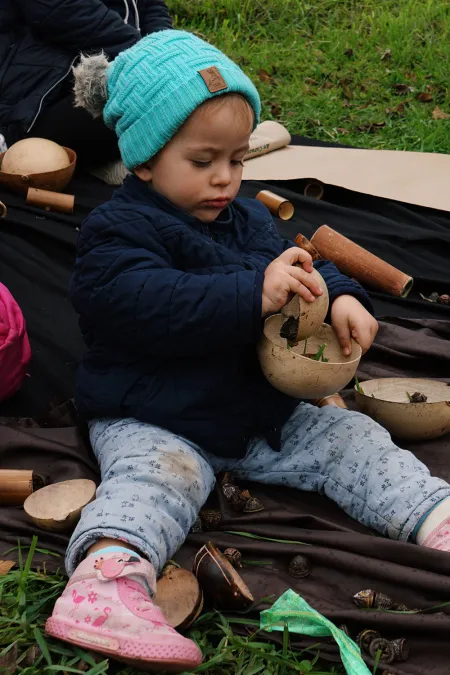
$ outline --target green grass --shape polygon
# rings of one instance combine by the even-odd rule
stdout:
[[[0,673],[7,675],[18,673],[25,675],[49,675],[53,673],[76,673],[87,675],[137,675],[138,671],[130,667],[112,666],[109,661],[77,647],[46,637],[44,631],[45,621],[51,613],[55,601],[64,589],[67,579],[62,572],[48,573],[44,566],[39,569],[33,569],[32,560],[37,547],[37,539],[34,537],[31,547],[20,555],[19,565],[0,578]],[[194,672],[216,675],[285,675],[289,673],[344,674],[343,666],[324,664],[319,661],[317,649],[306,652],[293,651],[289,645],[289,636],[286,630],[281,648],[268,641],[259,630],[259,622],[240,616],[225,616],[216,611],[202,614],[193,626],[188,636],[195,640],[202,650],[204,661]],[[239,624],[247,626],[245,636],[236,634],[232,629]],[[49,551],[40,551],[49,555]]]
[[[322,140],[375,148],[450,153],[450,119],[432,119],[435,107],[450,115],[449,73],[450,53],[450,4],[447,0],[287,0],[167,0],[178,28],[194,31],[216,45],[241,65],[258,87],[263,103],[263,119],[276,119],[286,125],[291,132]]]

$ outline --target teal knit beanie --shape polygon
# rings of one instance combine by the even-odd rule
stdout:
[[[254,126],[259,123],[261,105],[258,93],[254,85],[237,65],[216,48],[190,33],[176,30],[165,30],[146,36],[130,48],[120,53],[107,69],[107,100],[103,112],[104,120],[108,127],[115,129],[123,162],[129,170],[147,161],[166,145],[195,109],[207,100],[225,93],[241,93],[254,110]]]

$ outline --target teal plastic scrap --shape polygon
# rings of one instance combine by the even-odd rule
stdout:
[[[322,636],[332,636],[336,642],[340,650],[341,659],[348,675],[372,675],[361,657],[361,653],[357,644],[336,626],[308,604],[305,600],[292,590],[289,589],[268,609],[261,612],[260,619],[260,627],[266,631],[283,631],[287,625],[289,632],[317,637]]]

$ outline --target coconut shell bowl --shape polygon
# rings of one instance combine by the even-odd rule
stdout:
[[[290,347],[288,341],[279,335],[284,320],[281,314],[269,317],[265,322],[263,336],[258,346],[258,355],[263,372],[268,381],[277,389],[290,396],[301,399],[313,399],[325,397],[341,390],[351,381],[355,374],[362,354],[360,346],[352,339],[352,355],[344,356],[337,338],[331,326],[323,323],[315,334],[304,341],[299,341],[297,345]],[[321,345],[326,345],[323,354],[324,359],[315,360],[311,357],[317,355]]]
[[[57,192],[63,191],[72,178],[75,170],[77,158],[76,154],[72,149],[60,147],[67,154],[67,160],[62,162],[58,161],[55,163],[52,156],[49,157],[48,170],[40,170],[36,172],[29,169],[16,172],[2,170],[3,159],[8,152],[4,153],[0,153],[0,184],[4,185],[14,192],[22,193],[26,193],[30,187]],[[33,148],[33,153],[39,153],[36,143],[36,149]],[[45,139],[26,139],[29,141],[44,140]],[[35,161],[30,161],[29,166],[33,166]],[[34,160],[36,156],[29,158]],[[25,143],[25,141],[21,141],[18,143]],[[27,165],[26,160],[23,164]],[[11,146],[11,150],[15,146]]]
[[[366,381],[355,387],[355,401],[360,411],[371,417],[389,431],[394,438],[416,441],[438,438],[450,432],[450,387],[446,383],[433,380],[410,378],[385,378]]]

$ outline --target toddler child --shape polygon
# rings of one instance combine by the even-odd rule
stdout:
[[[100,466],[101,482],[94,501],[85,508],[68,546],[66,564],[70,579],[47,624],[47,633],[146,669],[181,671],[195,667],[202,660],[199,647],[170,628],[152,599],[157,574],[182,544],[214,485],[216,472],[232,470],[237,478],[321,492],[361,523],[391,538],[449,549],[450,486],[430,473],[411,453],[396,447],[385,430],[363,414],[330,407],[320,409],[286,396],[271,387],[262,374],[255,352],[265,317],[280,310],[295,292],[311,303],[321,292],[312,277],[311,256],[280,238],[268,210],[254,199],[236,199],[250,135],[260,118],[260,101],[255,87],[242,71],[218,50],[191,34],[171,30],[149,35],[108,64],[103,56],[84,58],[76,73],[77,102],[103,118],[117,133],[123,162],[132,174],[107,203],[93,211],[81,227],[71,293],[87,348],[78,376],[76,403],[88,423],[92,448]],[[330,317],[345,353],[351,353],[350,335],[367,351],[378,331],[367,295],[359,285],[340,274],[330,262],[316,264],[328,286],[331,306]]]

